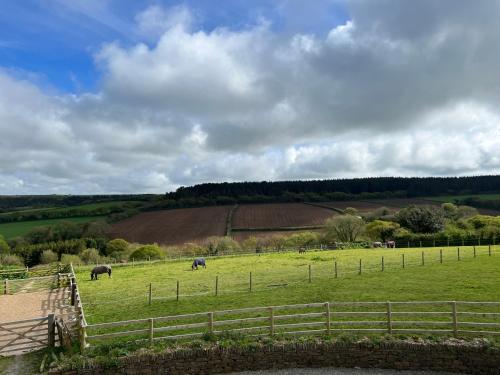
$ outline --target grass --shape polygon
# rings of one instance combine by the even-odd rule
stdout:
[[[90,281],[89,267],[81,267],[76,271],[87,320],[90,324],[100,322],[124,320],[247,307],[332,301],[388,301],[442,300],[497,301],[500,294],[500,253],[494,248],[491,258],[486,247],[477,247],[477,258],[473,258],[473,247],[461,248],[461,261],[457,261],[457,248],[443,248],[443,264],[439,264],[439,248],[416,249],[346,250],[309,252],[305,254],[292,253],[270,254],[207,259],[207,268],[192,272],[190,260],[162,262],[137,266],[114,267],[112,279],[102,275],[97,282]],[[152,283],[153,297],[162,297],[149,306],[147,300],[148,283]],[[176,283],[178,279],[180,284],[180,300],[176,301]],[[249,292],[249,274],[251,270],[253,279],[253,292]],[[217,275],[219,283],[219,296],[215,296],[215,281]],[[334,260],[338,266],[338,279],[334,278]],[[309,264],[312,270],[312,283],[308,282]],[[384,255],[385,271],[381,273],[381,259]],[[358,275],[359,259],[362,259],[362,274]],[[421,265],[421,251],[425,254],[425,266]],[[402,270],[402,257],[405,253],[405,268]]]
[[[31,231],[34,227],[53,225],[65,221],[78,222],[76,223],[84,222],[88,222],[103,219],[103,216],[87,216],[83,217],[63,218],[58,219],[54,219],[38,220],[17,222],[5,223],[0,224],[0,234],[4,236],[5,239],[9,239],[15,237],[24,235]]]
[[[468,195],[461,195],[439,196],[435,196],[422,198],[424,199],[441,202],[452,202],[452,203],[456,200],[461,200],[469,198],[476,198],[482,200],[500,200],[500,194],[472,194]]]
[[[140,206],[142,202],[130,201],[113,201],[109,202],[94,203],[81,205],[63,207],[57,207],[41,208],[31,209],[15,210],[7,212],[0,214],[0,216],[8,216],[19,213],[25,214],[34,213],[42,213],[47,211],[61,213],[74,210],[79,210],[83,212],[91,212],[97,209],[106,209],[112,207],[117,207],[126,205],[135,206]]]

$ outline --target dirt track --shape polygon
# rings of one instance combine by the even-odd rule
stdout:
[[[46,316],[50,313],[61,314],[67,311],[64,305],[68,290],[67,288],[61,288],[48,291],[29,293],[21,293],[13,295],[0,295],[0,322],[4,322],[27,319],[38,317]]]

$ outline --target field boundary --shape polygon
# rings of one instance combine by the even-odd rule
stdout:
[[[349,333],[378,334],[417,334],[450,335],[456,337],[460,335],[471,335],[479,337],[500,335],[500,302],[442,301],[408,301],[344,302],[335,301],[329,302],[245,308],[139,319],[86,325],[86,330],[96,332],[86,336],[87,342],[100,342],[124,336],[127,341],[146,341],[152,344],[156,340],[181,340],[199,338],[210,333],[216,335],[227,333],[249,334],[253,336],[294,335],[331,335]]]

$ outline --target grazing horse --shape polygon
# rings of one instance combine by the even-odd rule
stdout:
[[[198,258],[194,260],[192,264],[192,270],[198,270],[198,266],[203,266],[201,267],[206,268],[205,258]]]
[[[376,241],[378,242],[373,242],[372,245],[374,248],[381,248],[382,246],[382,242],[380,242]]]
[[[92,269],[91,274],[91,280],[97,280],[98,278],[97,274],[103,274],[108,273],[109,277],[111,277],[111,275],[112,271],[110,266],[108,265],[100,265],[102,266],[97,266]]]
[[[299,251],[299,255],[301,253],[305,253],[306,252],[306,248],[304,247],[300,247],[298,253]]]
[[[386,243],[386,247],[389,248],[395,248],[396,246],[396,245],[395,241],[387,241]]]

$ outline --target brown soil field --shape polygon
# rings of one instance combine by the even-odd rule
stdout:
[[[209,207],[176,209],[142,213],[114,224],[113,225],[109,234],[113,238],[122,238],[130,242],[147,243],[155,243],[166,245],[170,245],[181,244],[189,242],[199,242],[211,236],[224,236],[226,227],[226,219],[231,206],[218,206],[214,207]]]
[[[387,206],[382,205],[378,203],[373,203],[365,201],[336,201],[332,202],[323,202],[319,204],[343,210],[349,207],[354,208],[360,212],[366,212],[373,211],[381,207],[385,207],[392,211],[397,211],[393,207]]]
[[[267,239],[276,236],[290,236],[294,234],[305,232],[317,232],[321,231],[316,229],[314,230],[309,230],[287,231],[251,231],[237,232],[233,232],[231,236],[234,240],[239,241],[243,241],[250,237],[254,237],[263,239]]]
[[[233,214],[232,228],[238,228],[291,227],[323,225],[325,220],[338,214],[333,211],[325,208],[317,207],[300,203],[282,203],[278,204],[258,204],[240,205]]]

